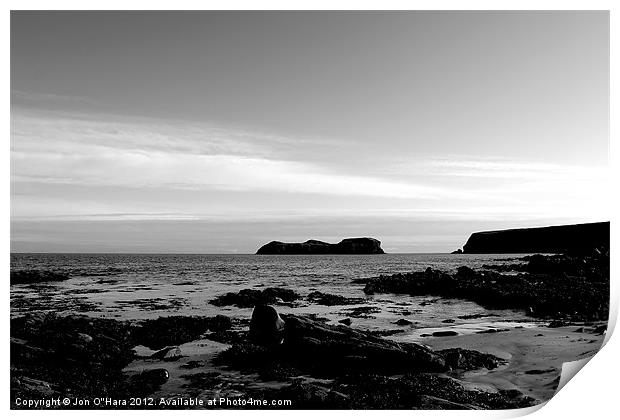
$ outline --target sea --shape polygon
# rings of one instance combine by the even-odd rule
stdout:
[[[522,254],[393,254],[371,255],[235,255],[158,254],[11,254],[11,270],[45,270],[68,273],[71,278],[65,281],[11,286],[11,317],[35,311],[50,311],[60,313],[74,313],[123,320],[135,320],[177,315],[214,316],[220,314],[237,319],[250,320],[252,308],[220,307],[212,305],[210,301],[223,294],[249,288],[283,287],[295,290],[303,297],[292,305],[282,303],[274,305],[279,312],[313,315],[335,324],[349,318],[352,327],[373,331],[383,331],[400,341],[415,341],[422,335],[451,329],[461,334],[477,333],[491,328],[536,327],[544,321],[529,316],[523,311],[486,309],[470,301],[429,296],[414,296],[390,294],[364,295],[364,285],[353,281],[376,276],[424,270],[428,267],[454,273],[460,265],[478,269],[484,265],[517,262]],[[309,302],[304,297],[314,291],[364,299],[363,304],[327,306]]]

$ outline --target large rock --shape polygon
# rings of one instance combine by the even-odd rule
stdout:
[[[610,237],[610,222],[605,222],[572,225],[567,225],[533,228],[513,229],[494,231],[488,231],[473,233],[463,247],[463,253],[575,253],[579,254],[588,253],[595,249],[609,249]]]
[[[266,305],[258,305],[253,310],[250,326],[250,338],[259,345],[272,346],[281,344],[283,340],[284,334],[285,323],[273,307]]]
[[[283,351],[299,360],[303,363],[312,365],[313,369],[350,372],[359,371],[373,371],[385,373],[393,373],[409,371],[425,371],[436,372],[445,370],[445,363],[443,357],[424,346],[412,343],[397,343],[366,332],[361,331],[344,326],[334,326],[302,316],[294,315],[283,315],[286,324],[283,347]]]
[[[315,240],[311,240],[301,243],[286,243],[277,241],[273,241],[259,248],[256,254],[385,254],[381,247],[381,243],[376,238],[353,238],[343,239],[339,244],[332,244]]]

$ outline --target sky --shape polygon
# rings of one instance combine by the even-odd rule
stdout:
[[[449,252],[462,246],[473,231],[610,220],[608,161],[609,137],[609,13],[582,11],[524,12],[320,12],[195,12],[13,11],[11,17],[11,252],[122,252],[251,253],[270,240],[297,242],[312,238],[335,242],[347,237],[370,236],[379,239],[386,252]]]

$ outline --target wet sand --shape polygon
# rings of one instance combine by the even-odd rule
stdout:
[[[516,328],[508,331],[489,334],[473,334],[450,337],[427,337],[421,342],[437,350],[455,347],[476,350],[494,355],[508,360],[508,364],[492,371],[482,370],[463,374],[453,373],[453,377],[462,381],[463,385],[471,388],[492,391],[503,389],[516,389],[540,401],[546,401],[554,395],[558,385],[563,363],[593,356],[602,346],[604,335],[592,333],[592,327],[583,327],[585,332],[578,332],[582,327],[578,325],[556,328],[539,327],[533,328]]]

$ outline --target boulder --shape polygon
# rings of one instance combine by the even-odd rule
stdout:
[[[161,385],[167,382],[169,378],[169,373],[166,369],[160,368],[155,369],[150,369],[142,371],[139,375],[140,380],[147,383],[155,385]]]
[[[253,311],[250,326],[250,337],[252,341],[260,345],[271,346],[282,344],[285,325],[285,323],[273,307],[266,305],[257,305]]]

